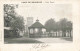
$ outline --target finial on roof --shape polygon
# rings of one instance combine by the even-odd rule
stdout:
[[[38,22],[39,21],[38,18],[38,16],[36,21]]]

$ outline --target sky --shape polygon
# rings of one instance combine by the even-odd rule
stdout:
[[[34,4],[20,4],[19,3],[18,8],[15,9],[18,14],[24,17],[25,22],[27,22],[27,17],[32,17],[35,19],[33,21],[35,22],[38,16],[38,18],[40,23],[42,23],[44,25],[46,21],[50,19],[51,18],[53,18],[56,22],[63,18],[66,18],[70,21],[72,21],[72,5],[70,4],[54,4],[48,3],[50,4],[38,3],[40,4],[36,3],[38,4],[34,3],[36,4],[32,3]]]

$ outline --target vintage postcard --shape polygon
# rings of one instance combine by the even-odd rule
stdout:
[[[4,1],[0,2],[0,6],[1,10],[0,9],[1,13],[0,11],[1,17],[0,22],[1,24],[0,29],[1,27],[0,32],[0,46],[1,44],[0,49],[2,51],[80,51],[80,34],[79,36],[80,30],[80,18],[79,20],[80,13],[79,15],[80,11],[79,1],[57,1],[59,0],[55,1],[54,0],[40,1],[42,0],[36,1],[37,0],[33,1],[28,1],[30,0],[25,1],[21,1],[17,0],[19,1]]]

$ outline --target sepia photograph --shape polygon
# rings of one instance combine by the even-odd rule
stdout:
[[[73,41],[73,22],[72,18],[73,20],[72,15],[72,5],[70,4],[52,4],[54,3],[49,4],[45,3],[45,4],[40,3],[38,4],[5,4],[3,5],[4,9],[3,7],[4,15],[3,14],[4,18],[4,44],[20,44],[27,43],[25,44],[30,43],[72,43]]]

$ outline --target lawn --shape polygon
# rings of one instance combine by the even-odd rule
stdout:
[[[5,44],[9,43],[13,44],[11,43],[43,43],[41,42],[40,41],[29,38],[23,39],[25,38],[21,39],[23,38],[4,38],[4,42]]]
[[[60,39],[62,39],[68,41],[73,41],[73,38],[71,37],[64,37]]]
[[[22,43],[61,43],[65,42],[65,43],[74,41],[72,40],[73,38],[66,37],[54,38],[30,38],[22,37],[20,38],[4,38],[4,43],[7,44],[11,44],[15,43],[13,44],[17,43],[15,44],[19,43],[17,44]]]

